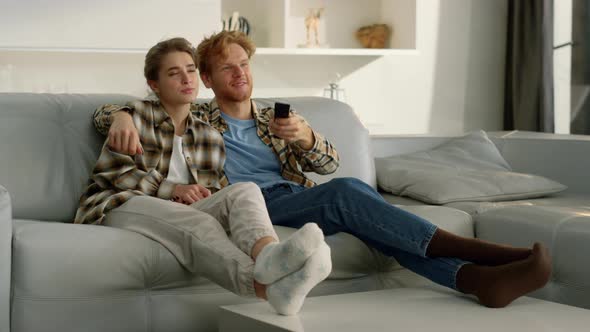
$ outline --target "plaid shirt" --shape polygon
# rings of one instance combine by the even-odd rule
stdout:
[[[304,172],[314,172],[320,174],[329,174],[335,172],[339,166],[339,158],[337,152],[331,143],[319,133],[313,131],[315,142],[313,147],[307,151],[301,149],[295,144],[288,144],[283,140],[271,134],[269,130],[269,122],[274,116],[274,108],[270,107],[259,109],[253,99],[252,104],[252,116],[256,120],[257,134],[266,145],[270,147],[279,158],[281,165],[281,174],[284,179],[298,183],[308,187],[314,186],[315,182],[305,176]],[[207,121],[218,131],[222,134],[228,130],[228,125],[222,117],[220,109],[215,99],[208,103],[199,104],[193,111],[194,115]],[[110,116],[114,111],[124,110],[129,111],[127,107],[121,106],[113,108],[113,105],[106,105],[97,109],[94,114],[95,126],[100,133],[107,136],[111,121]],[[222,171],[221,183],[228,184],[228,179]]]
[[[111,113],[125,109],[130,112],[139,134],[144,153],[133,157],[111,151],[108,145],[108,138],[105,142],[90,179],[88,188],[81,198],[74,222],[100,224],[107,212],[121,205],[134,196],[143,195],[155,196],[167,200],[171,199],[175,184],[166,179],[172,152],[174,135],[174,128],[172,120],[157,101],[143,100],[129,103],[124,106],[106,104],[94,119],[97,128],[109,128]],[[183,136],[183,150],[192,179],[191,183],[198,183],[214,192],[227,185],[227,180],[223,175],[223,167],[225,160],[225,149],[222,136],[208,124],[207,114],[199,110],[199,105],[191,104],[191,113],[187,120],[186,130]]]

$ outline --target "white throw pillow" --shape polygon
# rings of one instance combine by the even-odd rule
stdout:
[[[543,196],[565,190],[567,187],[559,183],[540,176],[513,172],[496,147],[489,139],[484,131],[478,131],[459,138],[453,139],[432,150],[403,155],[375,159],[378,185],[384,190],[400,196],[407,196],[431,204],[443,204],[459,201],[495,201],[525,199]]]

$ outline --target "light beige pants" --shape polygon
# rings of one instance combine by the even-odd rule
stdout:
[[[193,273],[200,275],[241,296],[254,296],[253,277],[254,262],[250,256],[252,248],[256,241],[267,236],[279,239],[272,226],[263,197],[258,186],[250,182],[231,185],[204,199],[194,203],[190,206],[149,196],[137,196],[107,214],[103,224],[136,232],[160,243],[172,253],[185,268]]]

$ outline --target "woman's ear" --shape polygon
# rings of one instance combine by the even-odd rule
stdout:
[[[211,88],[211,82],[210,78],[208,74],[204,72],[200,72],[200,77],[202,81],[206,88]]]
[[[148,80],[147,82],[149,87],[154,91],[154,93],[158,94],[159,92],[158,82],[154,80]]]

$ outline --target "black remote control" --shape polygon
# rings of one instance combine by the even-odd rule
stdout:
[[[288,104],[276,102],[274,107],[275,113],[275,118],[287,118],[289,117],[290,109],[290,105]]]

